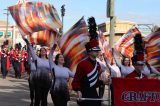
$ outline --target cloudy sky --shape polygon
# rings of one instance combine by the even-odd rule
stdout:
[[[109,21],[109,18],[106,17],[106,4],[107,0],[27,0],[30,1],[39,1],[47,3],[53,4],[54,6],[57,10],[60,16],[60,10],[62,5],[65,4],[65,9],[66,9],[65,13],[64,22],[64,31],[66,31],[84,15],[86,22],[89,17],[94,16],[96,20],[97,24],[103,23],[104,22]],[[118,20],[122,20],[131,21],[141,24],[160,24],[160,8],[159,3],[160,5],[160,0],[115,0],[115,16],[116,16]],[[1,2],[0,11],[0,20],[6,20],[6,15],[2,14],[6,12],[6,10],[3,10],[9,6],[14,5],[15,5],[18,0],[0,0]],[[11,16],[9,18],[9,22],[12,23],[14,23]]]

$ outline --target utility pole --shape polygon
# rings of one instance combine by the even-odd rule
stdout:
[[[106,4],[107,8],[106,6],[107,12],[106,10],[107,14],[107,17],[110,18],[110,31],[109,40],[109,44],[111,47],[112,48],[114,43],[115,29],[115,20],[116,22],[114,12],[114,6],[115,0],[107,0],[107,6]],[[108,99],[109,97],[108,101],[108,105],[110,106],[111,104],[111,95],[110,86],[111,82],[109,82],[108,93]],[[111,81],[110,79],[109,81]]]
[[[5,13],[3,13],[7,15],[7,22],[6,27],[5,38],[7,38],[8,28],[8,22],[9,14],[9,10],[7,9],[3,9],[8,11]]]
[[[64,27],[63,23],[64,25],[63,20],[65,14],[65,10],[64,6],[66,5],[62,5],[61,7],[61,11],[62,23],[62,28],[60,29],[61,35],[62,37],[63,34],[63,30]]]
[[[109,43],[112,48],[114,43],[115,29],[115,22],[116,24],[115,20],[116,22],[116,18],[114,14],[115,9],[114,11],[114,6],[115,0],[107,0],[107,17],[110,18],[110,30]]]

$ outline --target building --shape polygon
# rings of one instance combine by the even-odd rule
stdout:
[[[136,23],[128,21],[116,21],[115,28],[115,32],[114,43],[115,43],[121,38],[124,33],[125,33],[131,28],[136,25]],[[110,22],[105,22],[107,23],[103,23],[98,25],[98,29],[102,31],[108,41],[109,39],[110,26]]]
[[[6,33],[7,27],[6,29],[7,25],[7,22],[5,21],[0,20],[0,45],[2,45],[5,40],[8,40],[9,41],[9,45],[13,47],[15,47],[13,46],[17,43],[21,43],[23,47],[24,43],[25,44],[22,38],[20,33],[19,32],[18,28],[14,25],[10,25],[9,23],[8,27],[8,31],[6,35]]]
[[[129,21],[116,21],[115,28],[115,32],[114,43],[116,43],[123,35],[124,34],[131,28],[134,26],[137,26],[139,30],[142,34],[143,36],[150,35],[148,34],[152,33],[154,26],[153,24],[137,24],[133,22]],[[109,40],[110,26],[110,22],[105,22],[107,23],[103,23],[98,25],[98,29],[102,31],[105,36],[107,40]]]

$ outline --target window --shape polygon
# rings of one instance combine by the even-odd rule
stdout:
[[[3,32],[0,32],[0,37],[4,36],[3,35]]]
[[[10,37],[12,33],[11,32],[7,32],[6,38]]]

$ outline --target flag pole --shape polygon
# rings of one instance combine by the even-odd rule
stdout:
[[[60,30],[61,36],[63,36],[63,34],[64,22],[63,23],[65,14],[65,8],[63,7],[65,7],[64,3],[61,7],[61,11],[62,23],[62,28]]]

